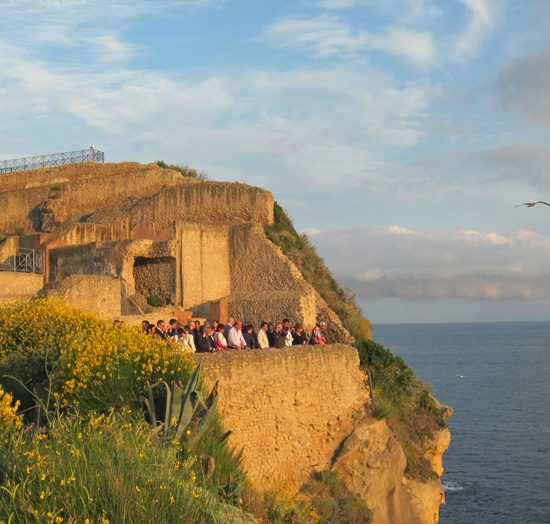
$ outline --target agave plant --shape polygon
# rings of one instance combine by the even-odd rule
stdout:
[[[163,440],[171,443],[175,440],[181,443],[185,442],[192,448],[196,447],[207,430],[216,419],[215,410],[217,404],[218,386],[218,381],[205,401],[199,387],[200,371],[201,367],[200,363],[184,388],[180,383],[173,382],[169,384],[163,381],[153,385],[147,382],[147,397],[141,398],[146,406],[152,427],[156,429]],[[166,400],[163,421],[157,417],[157,409],[154,397],[154,389],[162,386],[166,389]],[[224,442],[231,432],[227,432],[222,438]]]

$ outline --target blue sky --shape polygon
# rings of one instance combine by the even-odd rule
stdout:
[[[307,232],[340,280],[354,290],[366,313],[375,323],[388,321],[549,320],[550,288],[550,208],[513,208],[517,202],[550,198],[550,36],[550,2],[543,0],[309,0],[265,2],[238,0],[0,0],[0,159],[76,149],[93,144],[105,151],[108,161],[161,159],[193,166],[220,180],[237,180],[269,188],[294,218],[298,229]]]

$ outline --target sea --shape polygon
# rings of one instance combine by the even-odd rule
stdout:
[[[453,407],[455,415],[448,421],[452,436],[452,443],[444,458],[445,472],[442,479],[447,502],[440,510],[440,524],[550,524],[550,322],[374,325],[374,338],[403,357],[421,379],[431,385],[433,393],[443,403]]]

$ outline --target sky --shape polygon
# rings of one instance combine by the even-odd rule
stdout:
[[[520,202],[550,199],[550,2],[546,0],[277,0],[0,0],[0,160],[95,146],[106,153],[106,161],[165,161],[194,167],[216,180],[239,181],[268,188],[294,219],[298,231],[306,232],[341,283],[353,291],[368,318],[375,323],[536,320],[550,320],[550,208],[541,204],[533,208],[513,207]]]

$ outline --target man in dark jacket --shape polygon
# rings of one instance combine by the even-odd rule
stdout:
[[[159,338],[166,339],[168,336],[166,332],[166,326],[164,320],[158,320],[155,329],[154,336],[155,338]]]
[[[216,343],[213,337],[213,334],[211,326],[205,325],[202,330],[202,333],[198,336],[196,346],[197,352],[214,352],[216,349]]]
[[[286,335],[283,331],[283,327],[281,323],[279,323],[276,327],[274,332],[273,333],[273,347],[277,348],[281,348],[285,347]]]

